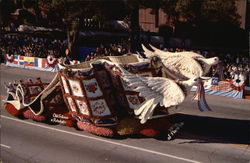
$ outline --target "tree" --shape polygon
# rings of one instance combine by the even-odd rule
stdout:
[[[162,0],[161,3],[161,7],[167,15],[172,21],[172,22],[176,23],[179,21],[185,21],[194,25],[195,26],[201,22],[207,21],[211,21],[216,22],[225,21],[234,24],[239,24],[239,20],[240,16],[237,13],[236,2],[237,0],[201,0],[203,1],[197,0],[175,0],[177,1],[169,0]]]
[[[236,4],[236,0],[229,0],[231,1],[225,0],[217,0],[213,1],[209,0],[204,0],[204,1],[201,6],[201,17],[206,20],[217,22],[222,21],[237,25],[239,25],[239,19],[240,17],[238,13],[237,12]]]
[[[177,1],[169,0],[162,0],[160,6],[166,14],[167,18],[167,19],[169,23],[168,25],[170,25],[174,26],[175,22],[176,23],[178,19],[178,14],[175,8]]]
[[[11,13],[15,11],[16,7],[12,1],[6,0],[1,0],[0,3],[0,20],[1,24],[7,25],[11,19]]]
[[[80,17],[81,19],[84,15],[84,6],[89,3],[85,1],[69,0],[52,0],[51,7],[51,9],[49,13],[49,18],[51,23],[54,22],[54,25],[58,26],[59,25],[65,29],[67,34],[68,44],[69,56],[72,58],[76,59],[77,57],[77,50],[76,46],[78,38],[79,33]]]
[[[50,17],[52,21],[56,24],[63,24],[63,22],[66,26],[69,46],[68,47],[70,54],[71,55],[75,55],[74,50],[75,45],[78,39],[79,28],[81,25],[82,19],[86,18],[96,22],[99,22],[99,27],[104,25],[107,20],[120,19],[124,18],[126,14],[127,14],[129,10],[128,9],[124,3],[123,0],[111,1],[89,1],[67,0],[53,0],[52,3],[52,8],[50,13]]]
[[[141,1],[125,0],[124,1],[126,7],[127,5],[128,10],[129,10],[128,14],[129,26],[129,32],[128,47],[129,52],[135,51],[138,47],[139,39],[139,30],[140,32],[139,25],[139,7],[142,2]]]
[[[178,20],[183,20],[189,23],[194,24],[200,19],[200,13],[202,12],[201,10],[201,6],[203,2],[204,1],[190,0],[178,0],[175,7],[176,12],[178,16]]]
[[[161,7],[168,16],[169,24],[175,27],[175,35],[179,37],[188,38],[194,38],[198,40],[207,40],[211,44],[216,44],[232,45],[245,39],[238,36],[242,36],[241,31],[239,27],[239,20],[240,16],[237,12],[236,2],[240,0],[237,0],[202,0],[162,0]],[[237,41],[233,41],[231,38],[235,35]]]

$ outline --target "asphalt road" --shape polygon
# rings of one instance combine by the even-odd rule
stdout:
[[[3,109],[3,105],[1,102],[1,158],[2,162],[18,163],[27,162],[40,162],[44,163],[49,162],[67,162],[71,163],[76,162],[124,162],[128,163],[163,162],[175,163],[184,162],[226,162],[224,163],[250,162],[250,151],[249,147],[250,141],[250,100],[236,99],[207,95],[206,99],[213,112],[200,112],[197,108],[196,102],[190,100],[192,94],[181,106],[182,112],[167,118],[173,121],[181,121],[186,123],[175,140],[167,141],[157,140],[153,138],[137,137],[128,137],[120,139],[105,138],[92,135],[86,132],[59,125],[49,125],[29,120],[21,120],[11,116]],[[1,70],[0,79],[1,77],[1,101],[6,95],[3,83],[15,80],[41,77],[43,81],[49,82],[56,73],[53,73],[0,66]]]

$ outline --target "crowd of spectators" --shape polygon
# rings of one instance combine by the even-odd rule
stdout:
[[[30,36],[25,34],[23,35],[10,35],[4,34],[0,36],[0,53],[2,57],[5,54],[14,55],[18,55],[36,57],[45,58],[49,55],[53,55],[54,57],[59,58],[65,55],[65,50],[67,47],[67,40],[62,40],[46,38]],[[207,51],[203,50],[198,50],[194,52],[199,53],[205,57],[212,57],[216,56],[220,58],[220,62],[217,66],[213,66],[209,75],[210,76],[217,77],[221,80],[230,80],[235,78],[235,75],[243,75],[246,81],[246,85],[250,86],[249,85],[249,74],[250,68],[249,63],[249,59],[246,54],[242,53],[232,53],[215,51],[211,50]],[[95,52],[93,52],[84,59],[85,62],[94,58],[106,56],[120,56],[124,54],[128,53],[128,49],[124,45],[116,43],[104,45],[97,46]],[[182,49],[163,49],[169,51],[182,51]]]
[[[12,35],[4,34],[0,36],[0,52],[3,56],[4,54],[15,55],[20,55],[24,56],[37,57],[44,58],[48,56],[49,54],[54,56],[57,57],[63,56],[67,47],[67,40],[62,40],[46,38],[29,36],[25,34],[23,35]]]
[[[212,72],[213,72],[212,76],[218,77],[221,80],[229,80],[234,79],[234,78],[239,76],[239,75],[243,76],[246,82],[246,85],[250,86],[249,85],[249,74],[250,76],[249,57],[248,59],[247,55],[238,54],[224,53],[220,54],[222,53],[218,54],[218,55],[221,61],[218,65],[218,66],[212,68]]]
[[[36,57],[45,58],[49,55],[53,55],[54,57],[59,58],[63,56],[65,56],[65,51],[67,47],[67,40],[52,39],[46,38],[29,36],[24,34],[25,35],[10,35],[4,34],[0,36],[0,53],[2,56],[6,54],[11,55],[19,55],[23,56]],[[85,60],[89,60],[97,57],[106,56],[117,56],[125,54],[129,51],[127,49],[124,45],[116,43],[112,43],[110,44],[104,45],[102,44],[96,48],[95,52],[93,52],[85,58]]]
[[[112,44],[104,45],[102,44],[97,47],[96,48],[95,52],[93,52],[85,58],[85,61],[88,61],[94,58],[106,56],[120,56],[125,54],[128,53],[128,49],[124,45],[116,43],[110,43]]]

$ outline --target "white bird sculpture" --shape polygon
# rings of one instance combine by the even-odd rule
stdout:
[[[180,80],[186,80],[203,76],[203,70],[201,66],[197,61],[190,57],[178,55],[179,54],[175,55],[170,55],[166,57],[161,57],[155,56],[151,58],[151,63],[153,67],[157,70],[159,70],[162,72],[162,76],[168,78],[175,80],[179,79]]]
[[[164,59],[169,57],[170,56],[184,56],[193,58],[196,62],[197,60],[198,64],[200,64],[201,67],[203,72],[202,71],[202,75],[206,75],[209,71],[212,65],[214,65],[218,64],[219,60],[219,58],[218,57],[206,58],[201,55],[194,52],[187,51],[181,52],[166,52],[159,49],[150,44],[149,43],[150,47],[155,51],[153,52],[149,50],[143,45],[142,46],[143,50],[145,51],[145,55],[148,56],[152,57],[152,55],[157,56]],[[186,64],[189,64],[187,61]],[[170,63],[172,60],[171,58],[171,60]],[[200,71],[199,69],[198,71]]]
[[[136,74],[133,74],[125,70],[121,67],[119,66],[120,71],[121,69],[121,78],[127,82],[129,87],[133,90],[140,93],[138,95],[145,98],[145,100],[138,108],[134,110],[135,115],[138,115],[141,123],[145,123],[147,120],[152,118],[155,107],[159,104],[167,108],[169,107],[176,106],[182,103],[187,95],[190,89],[193,85],[198,84],[200,78],[194,78],[184,81],[174,81],[170,79],[162,77],[143,77]]]

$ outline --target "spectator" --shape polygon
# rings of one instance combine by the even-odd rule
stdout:
[[[66,50],[67,45],[65,40],[52,40],[44,38],[32,37],[26,35],[20,36],[22,35],[9,35],[5,34],[0,36],[1,42],[1,46],[5,48],[6,53],[17,55],[21,55],[28,56],[45,58],[49,52],[53,54],[54,56],[59,58],[62,54],[62,50],[63,52],[65,48]]]

